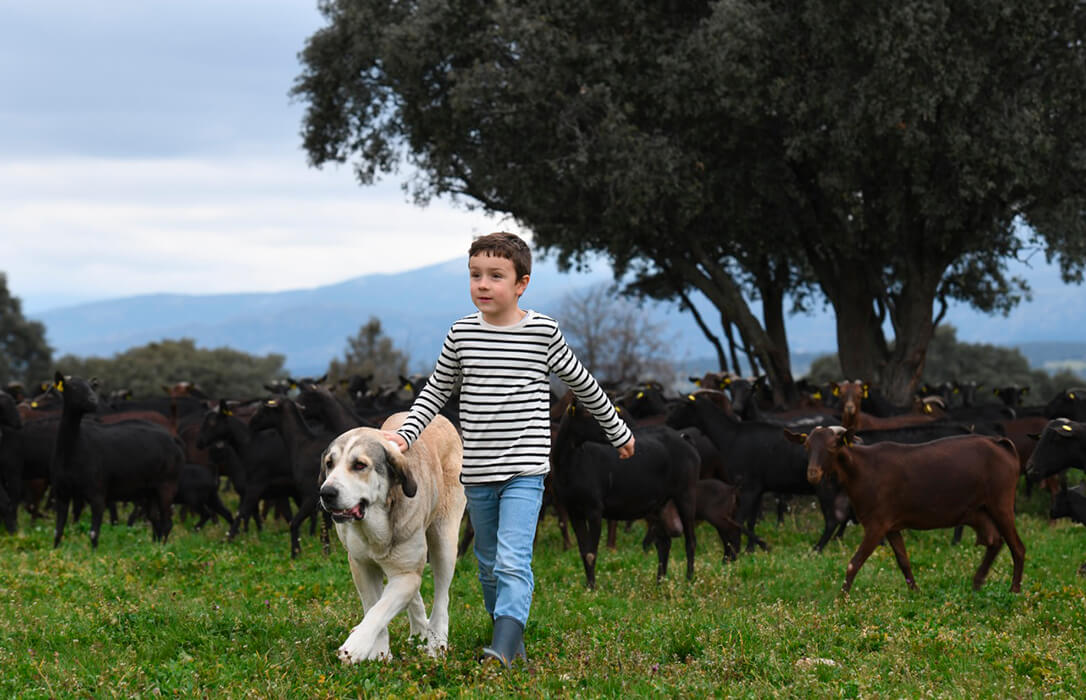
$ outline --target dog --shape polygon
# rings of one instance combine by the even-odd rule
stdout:
[[[399,412],[389,417],[379,429],[360,427],[341,434],[330,443],[321,456],[320,503],[333,517],[338,537],[346,549],[352,577],[364,607],[364,616],[337,652],[341,661],[350,665],[367,659],[390,659],[388,623],[406,608],[412,636],[420,636],[428,654],[438,657],[448,647],[449,591],[456,561],[457,538],[466,500],[460,477],[463,450],[460,436],[450,421],[437,414],[410,449],[401,452],[396,444],[383,436],[380,430],[396,430],[408,414]],[[429,619],[419,589],[428,555],[434,579],[434,601]]]

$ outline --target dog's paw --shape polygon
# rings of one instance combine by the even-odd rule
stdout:
[[[388,660],[392,658],[389,648],[385,645],[365,642],[361,635],[352,634],[337,651],[337,656],[343,664],[349,665],[370,660]]]
[[[431,633],[425,635],[424,644],[419,645],[428,655],[434,658],[440,658],[445,656],[448,646],[447,639]]]

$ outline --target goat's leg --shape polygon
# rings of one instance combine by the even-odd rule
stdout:
[[[69,497],[65,494],[56,496],[55,511],[55,521],[54,548],[57,548],[61,542],[67,519],[70,503]]]
[[[690,487],[684,495],[674,501],[682,524],[685,544],[686,564],[686,577],[688,581],[693,579],[694,569],[694,561],[696,549],[696,522],[695,515],[696,509],[695,500],[696,496],[695,487],[696,482],[692,482]]]
[[[745,522],[747,526],[747,544],[746,549],[747,553],[752,553],[755,547],[757,541],[766,549],[765,544],[754,533],[754,529],[760,507],[762,495],[762,491],[752,489],[748,489],[741,492],[740,501],[740,522]]]
[[[665,532],[661,532],[656,537],[654,541],[658,557],[657,583],[663,580],[666,576],[671,544],[671,539]]]
[[[1013,562],[1012,582],[1010,590],[1015,593],[1020,592],[1021,580],[1024,568],[1025,546],[1017,532],[1014,521],[1013,502],[1001,509],[994,509],[989,513],[999,533],[1008,545]]]
[[[253,485],[248,485],[245,490],[244,496],[238,510],[238,515],[230,529],[227,536],[227,540],[233,540],[238,533],[239,528],[239,524],[243,522],[248,523],[249,516],[254,516],[254,520],[256,524],[258,532],[261,531],[261,520],[259,516],[260,504],[260,500],[264,487]]]
[[[106,508],[104,503],[99,499],[93,498],[90,499],[91,517],[91,527],[90,534],[92,549],[96,549]]]
[[[617,548],[617,529],[618,521],[611,519],[607,519],[607,534],[606,547],[610,550],[615,551]]]
[[[595,544],[589,544],[590,536],[587,520],[580,516],[571,516],[570,521],[578,546],[586,576],[586,587],[593,590],[595,586],[594,572],[596,556],[595,548],[598,544],[599,529],[597,525]]]
[[[315,515],[315,511],[317,500],[317,496],[315,492],[311,497],[307,497],[300,505],[290,523],[291,551],[291,557],[296,558],[300,553],[300,533],[301,527],[307,518]]]
[[[886,537],[890,544],[894,552],[899,568],[902,572],[905,578],[907,585],[910,589],[916,590],[917,586],[913,577],[910,563],[900,531],[892,531],[887,533]]]
[[[866,560],[878,545],[886,533],[885,528],[869,528],[865,526],[863,540],[847,566],[845,581],[841,590],[842,594],[847,594],[851,587],[855,576]]]

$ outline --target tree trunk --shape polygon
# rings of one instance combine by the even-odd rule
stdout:
[[[791,386],[793,381],[788,360],[788,349],[775,347],[772,340],[750,310],[739,286],[719,265],[708,263],[697,265],[691,262],[684,261],[678,270],[688,282],[700,289],[705,295],[736,327],[745,346],[758,360],[765,370],[772,386]]]

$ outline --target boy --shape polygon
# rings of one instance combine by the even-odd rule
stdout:
[[[465,444],[461,480],[465,486],[484,603],[494,622],[492,643],[483,649],[484,657],[496,659],[507,669],[515,658],[524,658],[523,633],[528,617],[534,585],[531,563],[534,536],[543,494],[543,480],[550,466],[549,372],[554,371],[597,419],[623,459],[634,454],[634,437],[598,384],[568,348],[554,318],[519,308],[519,300],[530,280],[531,252],[523,240],[511,233],[499,232],[476,238],[469,250],[470,296],[478,311],[453,323],[435,368],[399,430],[385,435],[406,450],[450,397],[456,378],[460,376],[460,420]]]

